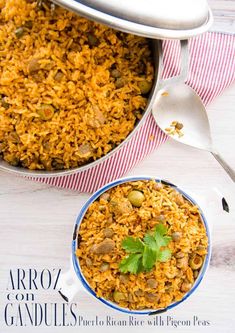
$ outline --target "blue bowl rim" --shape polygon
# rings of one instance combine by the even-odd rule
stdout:
[[[200,207],[192,197],[186,193],[181,189],[177,186],[165,180],[147,176],[131,176],[129,177],[121,178],[111,182],[105,185],[96,191],[86,202],[81,209],[77,217],[74,231],[73,235],[72,248],[72,259],[74,270],[80,281],[86,290],[97,299],[106,305],[111,308],[130,315],[151,315],[161,313],[171,309],[178,305],[187,299],[197,289],[201,282],[205,274],[208,267],[211,255],[211,238],[208,223]],[[161,182],[165,184],[174,188],[188,200],[199,208],[200,215],[203,223],[205,227],[208,240],[208,251],[202,267],[200,271],[199,275],[190,291],[186,293],[182,299],[171,304],[167,307],[163,309],[159,309],[153,310],[154,309],[138,310],[140,311],[134,310],[134,311],[124,308],[120,307],[116,304],[105,299],[97,297],[95,292],[89,285],[82,273],[79,262],[75,254],[77,246],[77,242],[76,238],[78,229],[89,206],[103,193],[112,188],[116,186],[124,183],[138,181],[142,180],[153,180],[157,182]]]

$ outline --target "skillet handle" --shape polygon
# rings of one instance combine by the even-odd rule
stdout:
[[[71,302],[75,296],[79,291],[84,290],[82,284],[74,271],[72,263],[72,259],[71,261],[71,265],[69,270],[59,276],[56,289],[57,289],[61,297],[67,302]]]
[[[159,54],[159,73],[161,78],[159,81],[159,89],[161,89],[166,84],[169,82],[172,83],[181,83],[186,81],[188,73],[189,63],[189,55],[188,44],[188,40],[180,40],[181,48],[181,70],[179,75],[165,79],[162,79],[162,75],[164,67],[164,57],[162,45],[162,41],[158,40]]]

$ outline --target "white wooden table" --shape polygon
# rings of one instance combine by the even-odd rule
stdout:
[[[89,326],[61,327],[53,325],[49,327],[43,326],[33,328],[29,325],[23,328],[18,326],[7,327],[4,322],[4,309],[7,303],[12,303],[6,299],[10,286],[9,275],[11,270],[15,273],[17,268],[26,269],[35,269],[39,272],[45,269],[67,269],[69,265],[71,239],[74,223],[79,210],[89,196],[70,191],[58,189],[12,176],[4,173],[0,173],[0,312],[0,333],[11,332],[55,332],[108,332],[109,328],[114,332],[143,332],[147,330],[144,326],[138,327],[99,327]],[[235,290],[234,286],[235,276],[235,193],[233,184],[215,160],[208,153],[194,149],[169,141],[138,165],[130,174],[134,175],[145,174],[168,179],[177,184],[182,184],[193,190],[199,196],[211,196],[213,186],[218,187],[226,197],[230,204],[230,214],[225,213],[218,207],[217,211],[213,218],[213,260],[206,277],[196,293],[180,306],[166,314],[161,315],[165,322],[168,316],[176,321],[185,320],[192,320],[193,316],[210,322],[210,326],[180,326],[177,331],[184,332],[219,332],[230,333],[235,332]],[[234,152],[235,136],[235,86],[233,85],[208,108],[214,140],[219,150],[235,169],[235,156]],[[97,316],[104,321],[109,314],[114,320],[127,319],[127,316],[109,310],[85,293],[79,293],[74,301],[77,305],[76,313],[86,319],[93,319]],[[235,33],[235,1],[227,1],[209,0],[216,16],[215,28]],[[62,324],[62,299],[55,290],[43,290],[39,286],[39,290],[34,292],[36,303],[57,303],[57,325]],[[161,327],[148,327],[148,332],[172,332],[176,330],[172,325]],[[13,308],[8,312],[16,315],[17,301]],[[24,293],[22,291],[13,291],[14,295]]]

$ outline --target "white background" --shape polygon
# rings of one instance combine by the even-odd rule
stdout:
[[[216,205],[211,221],[213,226],[213,259],[205,279],[196,292],[185,302],[177,308],[161,316],[165,321],[168,315],[177,320],[190,320],[195,315],[201,320],[210,321],[211,325],[207,327],[197,326],[173,328],[172,326],[149,328],[147,332],[197,332],[230,333],[235,332],[235,290],[234,286],[235,276],[235,198],[234,185],[218,164],[209,153],[178,144],[170,140],[147,158],[128,174],[133,175],[144,174],[167,179],[192,191],[204,201],[213,198]],[[34,268],[39,271],[45,268],[66,270],[69,266],[70,247],[73,228],[76,216],[89,195],[55,188],[25,180],[5,173],[0,173],[0,303],[0,333],[11,332],[33,332],[33,328],[5,327],[3,320],[3,313],[6,302],[7,288],[10,269],[21,268]],[[227,161],[235,168],[235,86],[233,85],[223,95],[219,97],[208,107],[208,111],[215,145]],[[128,319],[127,316],[111,311],[84,292],[79,292],[74,301],[79,308],[78,313],[86,319],[93,319],[96,314],[101,319],[110,314],[115,320]],[[227,1],[210,0],[216,19],[214,28],[235,33],[235,1]],[[57,303],[60,312],[63,302],[58,293],[52,290],[46,291],[39,290],[35,295],[35,302]],[[73,332],[99,331],[108,332],[109,328],[77,327],[68,327],[34,328],[38,332]],[[230,205],[230,214],[224,213],[213,194],[213,187],[218,188],[226,198]],[[143,332],[147,330],[145,327],[121,328],[121,332]],[[119,326],[110,328],[115,332],[120,332]]]

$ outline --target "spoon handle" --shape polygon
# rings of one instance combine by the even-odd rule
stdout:
[[[233,181],[234,183],[235,181],[235,172],[220,155],[216,152],[211,152],[214,157],[219,163],[227,173]]]
[[[172,84],[182,83],[186,81],[188,73],[189,61],[189,56],[188,41],[187,39],[185,40],[180,40],[181,52],[181,69],[179,74],[175,76],[163,79],[161,78],[158,83],[158,89],[162,88],[163,87],[170,82]],[[162,41],[158,41],[159,55],[159,71],[160,77],[161,77],[164,69],[164,57],[162,45]]]

